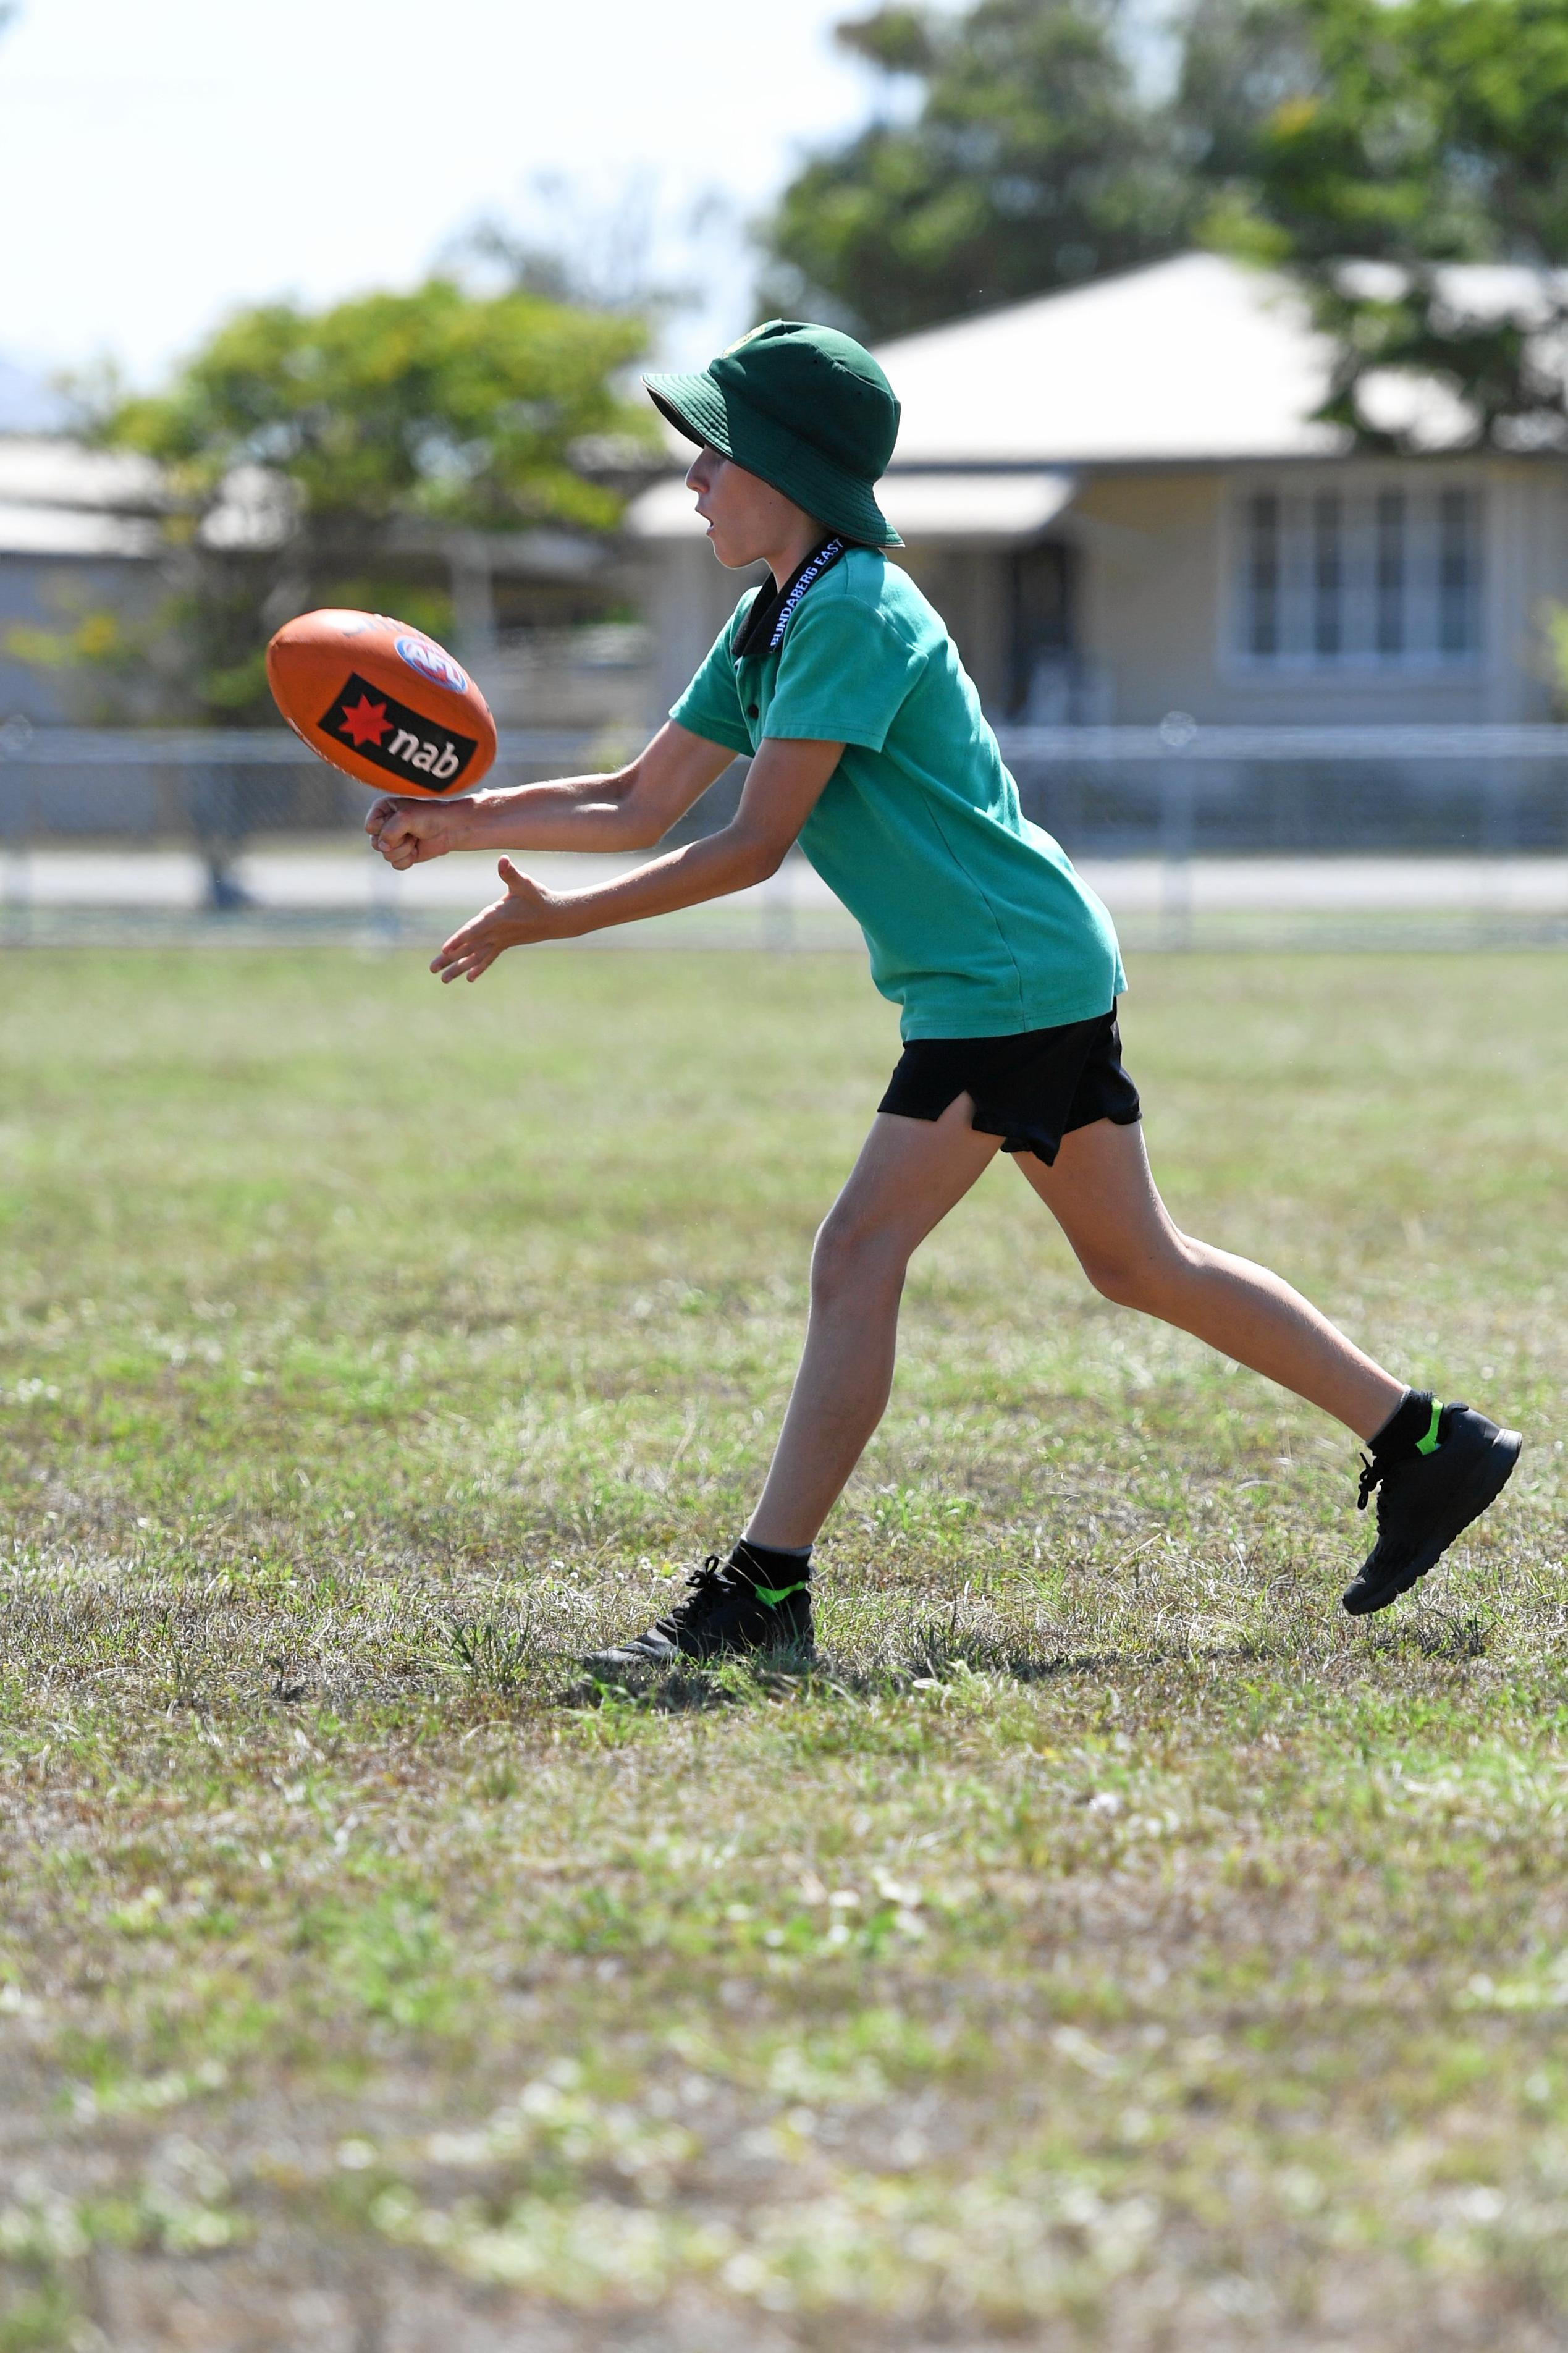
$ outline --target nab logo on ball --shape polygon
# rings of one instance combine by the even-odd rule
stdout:
[[[395,650],[406,664],[434,682],[460,694],[467,693],[468,682],[465,673],[456,661],[440,648],[425,639],[409,636],[399,636],[395,641]]]
[[[444,727],[402,703],[355,673],[351,675],[317,724],[325,734],[338,743],[350,744],[359,755],[395,778],[416,778],[425,791],[446,791],[458,785],[478,749],[477,739]],[[417,640],[399,640],[399,652]]]

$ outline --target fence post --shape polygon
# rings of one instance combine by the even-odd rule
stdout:
[[[800,854],[792,848],[772,877],[767,878],[762,886],[762,945],[766,952],[791,953],[796,945],[795,885],[796,870],[792,863]]]
[[[1492,757],[1484,764],[1481,776],[1481,847],[1484,853],[1494,856],[1512,855],[1519,847],[1519,807],[1521,781],[1518,764]]]
[[[29,853],[31,829],[32,780],[18,770],[11,778],[0,774],[0,840],[4,845],[4,888],[0,894],[0,913],[4,919],[0,931],[5,938],[25,938],[28,934],[31,902]],[[31,723],[19,713],[0,724],[0,771],[26,748],[33,733]]]
[[[370,860],[369,895],[369,934],[372,944],[386,950],[399,945],[403,930],[403,908],[397,887],[397,873],[366,839],[363,854]]]
[[[1192,861],[1194,843],[1196,777],[1191,761],[1171,756],[1160,764],[1160,839],[1163,868],[1161,944],[1166,949],[1184,949],[1192,945]],[[1198,734],[1197,723],[1187,712],[1171,712],[1162,721],[1158,733],[1168,754],[1184,752]]]

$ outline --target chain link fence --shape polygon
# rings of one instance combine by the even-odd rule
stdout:
[[[1014,728],[1000,734],[1027,814],[1058,837],[1107,899],[1131,945],[1568,944],[1568,726],[1210,728],[1173,712],[1159,728]],[[0,726],[0,937],[9,944],[139,940],[426,939],[495,892],[491,861],[456,858],[401,878],[369,853],[361,831],[370,796],[284,731],[153,732],[37,728],[15,720]],[[604,935],[605,945],[647,942],[802,947],[855,944],[855,928],[798,857],[770,883],[741,899]],[[624,731],[505,733],[491,783],[510,784],[615,766],[637,747]],[[683,838],[724,820],[739,794],[739,763],[679,829]],[[552,859],[531,862],[575,880],[605,861]]]

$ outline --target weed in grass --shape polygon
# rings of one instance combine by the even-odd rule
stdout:
[[[449,1620],[445,1631],[456,1662],[476,1689],[505,1694],[515,1690],[521,1680],[531,1648],[527,1627],[503,1630],[489,1619],[482,1621]]]

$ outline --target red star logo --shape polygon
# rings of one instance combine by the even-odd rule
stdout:
[[[379,745],[389,725],[384,703],[373,702],[363,692],[353,708],[344,708],[341,732],[359,748],[368,742]]]

